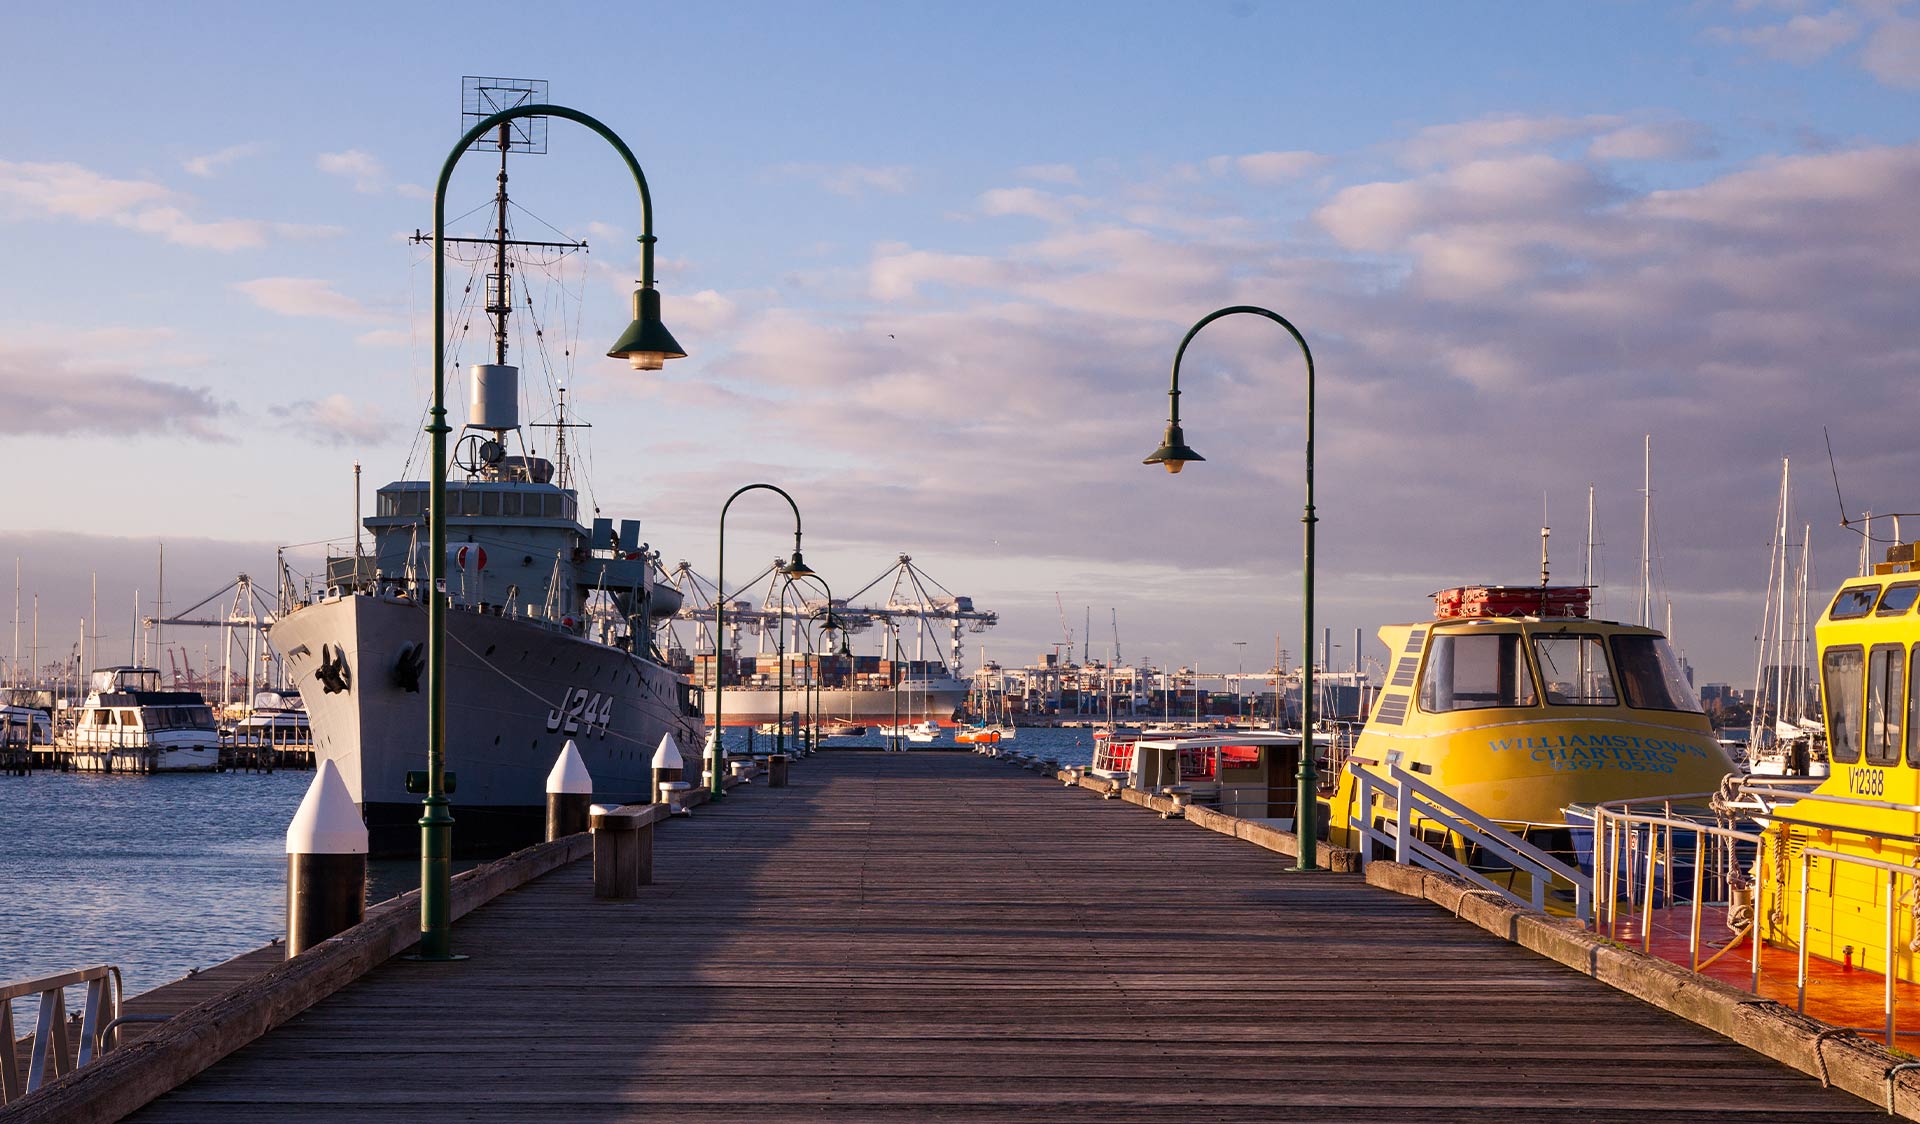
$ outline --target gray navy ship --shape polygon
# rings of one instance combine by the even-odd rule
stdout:
[[[623,802],[648,799],[652,754],[666,733],[692,754],[705,744],[702,691],[667,665],[652,644],[653,624],[678,610],[682,596],[668,583],[655,581],[658,558],[641,540],[638,520],[583,519],[568,469],[564,388],[559,393],[554,460],[532,455],[520,433],[520,371],[506,362],[517,278],[527,276],[508,251],[531,246],[549,254],[584,249],[584,243],[524,242],[509,237],[506,158],[516,142],[502,126],[496,227],[487,238],[446,238],[481,247],[490,268],[484,310],[492,318],[494,362],[470,366],[468,420],[453,453],[447,488],[446,754],[457,852],[487,853],[535,841],[543,828],[546,776],[568,740],[574,741],[593,779],[596,800]],[[270,636],[307,708],[316,758],[333,761],[364,814],[375,854],[418,854],[422,805],[408,774],[426,770],[430,482],[401,479],[378,489],[374,514],[363,521],[374,542],[369,554],[356,541],[351,558],[330,558],[322,589],[283,607]]]
[[[654,579],[655,557],[640,541],[637,520],[579,522],[575,493],[553,483],[551,462],[533,457],[505,457],[470,478],[448,483],[447,767],[454,775],[455,846],[465,853],[499,850],[536,839],[544,821],[544,780],[567,740],[574,740],[594,781],[596,799],[617,802],[648,799],[652,753],[665,733],[691,751],[705,743],[702,691],[667,666],[652,648],[650,623],[677,610],[680,594]],[[408,790],[408,773],[426,768],[427,481],[399,481],[378,489],[375,514],[364,521],[373,538],[372,556],[346,573],[321,596],[290,606],[273,625],[270,634],[307,706],[316,756],[334,762],[368,822],[374,853],[414,854],[419,842],[420,797]]]

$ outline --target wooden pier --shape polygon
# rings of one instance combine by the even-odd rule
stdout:
[[[1281,856],[969,754],[826,753],[796,765],[790,788],[753,784],[660,829],[654,880],[635,901],[595,901],[588,862],[569,864],[471,914],[453,930],[461,964],[389,961],[130,1117],[141,1122],[299,1121],[966,1120],[1824,1121],[1886,1119],[1879,1109],[1461,921],[1431,903],[1368,886],[1358,874],[1290,874]]]

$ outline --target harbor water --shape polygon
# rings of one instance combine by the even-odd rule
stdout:
[[[241,773],[139,775],[45,772],[0,780],[0,980],[16,980],[98,964],[118,965],[132,995],[253,949],[284,934],[285,830],[314,773],[285,769],[271,774]],[[1090,763],[1093,738],[1089,729],[1021,729],[1010,748],[1060,759],[1063,765]],[[398,859],[371,864],[370,897],[377,901],[413,888],[418,864]],[[745,731],[729,730],[728,747],[745,749]],[[772,740],[760,735],[754,748],[768,753]],[[944,731],[940,743],[951,747],[951,731]]]

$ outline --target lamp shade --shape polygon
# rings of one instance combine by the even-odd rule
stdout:
[[[657,290],[643,287],[635,290],[633,297],[634,320],[607,354],[611,357],[628,359],[634,370],[660,370],[666,360],[686,357],[686,353],[662,323],[660,313],[660,296]]]
[[[1204,457],[1185,444],[1182,429],[1178,424],[1169,424],[1162,445],[1146,458],[1142,463],[1163,465],[1169,473],[1179,473],[1186,463],[1204,461]]]
[[[816,572],[806,564],[802,557],[800,550],[796,548],[791,559],[783,568],[784,573],[790,578],[801,578],[815,576]]]

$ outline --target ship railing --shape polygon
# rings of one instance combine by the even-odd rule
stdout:
[[[1917,885],[1909,885],[1909,895],[1899,893],[1899,882],[1904,877],[1911,883],[1920,878],[1920,870],[1885,860],[1808,846],[1800,854],[1799,913],[1797,939],[1796,1010],[1805,1014],[1809,963],[1808,933],[1809,923],[1808,899],[1810,865],[1814,858],[1823,858],[1834,864],[1849,863],[1886,873],[1883,939],[1883,994],[1884,1042],[1890,1047],[1896,1043],[1896,940],[1898,928],[1896,905],[1910,908]]]
[[[0,1105],[8,1104],[41,1088],[46,1082],[94,1061],[108,1049],[110,1031],[117,1022],[122,988],[118,967],[103,965],[11,983],[0,983]],[[25,1074],[20,1071],[13,1011],[15,1001],[38,998],[31,1049]],[[67,989],[78,986],[85,987],[76,1049],[66,1001]]]
[[[1592,914],[1593,882],[1583,871],[1558,859],[1497,822],[1477,812],[1394,764],[1384,779],[1353,764],[1348,765],[1356,781],[1355,810],[1350,820],[1364,861],[1372,857],[1377,844],[1392,848],[1394,861],[1420,866],[1464,879],[1524,907],[1544,912],[1548,889],[1557,881],[1572,886],[1576,916],[1585,923]],[[1502,886],[1450,853],[1423,840],[1415,826],[1416,815],[1423,826],[1438,827],[1469,842],[1527,876],[1528,896],[1523,897],[1510,885]],[[1385,832],[1372,827],[1376,808],[1392,811],[1391,828]]]
[[[1758,991],[1761,966],[1760,941],[1754,940],[1756,919],[1766,916],[1766,880],[1750,878],[1749,872],[1764,865],[1776,843],[1757,827],[1740,827],[1706,806],[1713,793],[1614,802],[1593,807],[1592,864],[1596,906],[1595,933],[1611,938],[1637,933],[1643,952],[1654,954],[1654,937],[1677,935],[1661,921],[1681,914],[1675,907],[1683,901],[1689,967],[1698,973],[1739,946],[1743,936],[1750,939],[1749,990]],[[1703,925],[1710,910],[1722,911],[1733,938],[1704,960]],[[1688,815],[1690,803],[1700,810]]]

